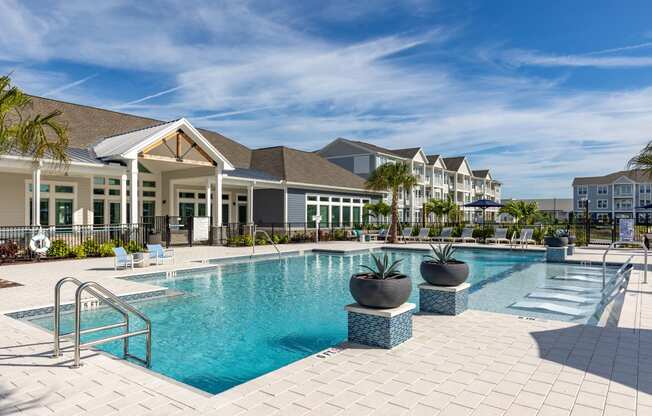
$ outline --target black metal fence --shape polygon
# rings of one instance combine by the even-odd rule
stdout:
[[[138,224],[120,224],[48,226],[41,227],[35,226],[0,226],[0,261],[4,262],[19,259],[33,259],[47,257],[52,258],[76,256],[91,256],[98,255],[101,245],[110,244],[118,246],[144,247],[148,242],[148,238],[152,225],[140,223]],[[32,239],[38,235],[46,236],[52,249],[41,253],[34,249],[41,245],[32,243]]]

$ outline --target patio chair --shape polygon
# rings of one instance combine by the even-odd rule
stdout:
[[[507,244],[511,244],[511,240],[507,237],[507,231],[509,231],[505,228],[497,228],[494,233],[494,237],[488,238],[486,240],[487,244],[492,242],[497,244],[503,242]]]
[[[424,228],[420,228],[419,234],[415,237],[415,240],[418,241],[430,241],[429,232],[430,234],[430,228],[426,228],[428,227]]]
[[[161,244],[148,244],[147,247],[149,255],[150,260],[155,258],[155,264],[158,265],[166,260],[171,260],[174,265],[174,254],[173,249],[167,248],[169,249],[164,249]]]
[[[382,228],[384,229],[380,229],[378,233],[372,233],[368,234],[371,241],[372,240],[376,241],[380,240],[384,240],[386,236],[386,229]]]
[[[470,241],[474,243],[478,242],[477,241],[476,239],[472,237],[473,232],[474,228],[470,227],[466,227],[462,230],[462,234],[459,238],[455,238],[455,241],[465,242]]]
[[[447,241],[449,242],[453,242],[454,238],[452,236],[452,227],[444,227],[441,232],[439,236],[435,237],[433,237],[433,241],[443,242]]]
[[[127,253],[123,247],[113,247],[114,259],[114,270],[116,270],[120,267],[124,267],[126,270],[128,266],[133,270],[135,264],[143,262],[144,258],[139,259],[135,260],[133,255]]]
[[[412,238],[412,232],[413,228],[411,227],[407,227],[403,229],[401,234],[399,238],[403,240],[403,242],[407,242],[407,240]]]
[[[536,244],[536,241],[532,239],[533,231],[533,229],[522,229],[518,238],[513,238],[512,241],[511,245],[513,246],[526,247],[531,243],[532,244]]]

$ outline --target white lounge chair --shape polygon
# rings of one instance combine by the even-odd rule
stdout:
[[[444,242],[446,241],[451,242],[455,240],[452,236],[452,227],[444,227],[441,232],[439,236],[433,238],[432,240],[435,241]]]
[[[529,243],[530,244],[536,244],[536,241],[532,239],[533,229],[522,229],[518,238],[513,238],[512,241],[511,245],[514,246],[527,247]]]
[[[419,232],[417,236],[411,236],[407,238],[408,240],[413,241],[427,241],[429,238],[429,228],[420,228]]]
[[[407,242],[407,240],[412,238],[412,232],[413,228],[411,227],[407,227],[403,229],[401,234],[400,237],[404,242]]]
[[[477,243],[476,239],[472,237],[472,236],[474,229],[470,227],[465,227],[462,231],[462,233],[460,237],[455,238],[455,241],[464,242],[470,241],[474,243]]]
[[[487,243],[493,242],[494,243],[499,243],[503,242],[507,244],[511,244],[511,240],[507,237],[507,231],[509,231],[505,228],[497,228],[494,233],[494,237],[488,238],[486,240]]]
[[[144,261],[144,257],[135,261],[133,254],[128,254],[123,247],[113,247],[114,259],[114,270],[116,270],[120,267],[124,267],[126,269],[127,267],[134,268],[134,264],[140,263]]]
[[[155,264],[158,265],[167,260],[171,260],[174,264],[174,254],[173,249],[165,249],[159,244],[148,244],[147,247],[149,254],[149,258],[155,260]]]

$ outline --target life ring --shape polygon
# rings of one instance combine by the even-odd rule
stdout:
[[[31,238],[29,246],[30,250],[38,254],[45,254],[50,247],[51,243],[50,239],[44,234],[39,232],[39,233],[35,235]]]

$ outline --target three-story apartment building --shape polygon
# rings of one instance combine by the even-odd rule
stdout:
[[[414,222],[421,220],[424,203],[431,199],[443,200],[451,196],[454,202],[462,208],[465,220],[470,221],[474,219],[475,209],[462,207],[465,204],[481,198],[500,201],[500,183],[492,178],[488,170],[472,170],[468,161],[464,156],[445,158],[438,155],[426,155],[422,148],[388,149],[366,142],[337,138],[317,152],[326,159],[366,179],[373,170],[385,163],[409,163],[418,184],[409,192],[402,190],[399,194],[399,217],[401,221]],[[385,198],[387,202],[391,202],[391,196],[388,192]]]
[[[573,181],[573,209],[576,217],[583,218],[588,210],[589,216],[595,220],[606,220],[624,218],[634,218],[644,221],[647,215],[652,214],[652,210],[641,208],[652,203],[652,176],[640,170],[631,170],[615,172],[604,176],[586,177],[576,177]]]

